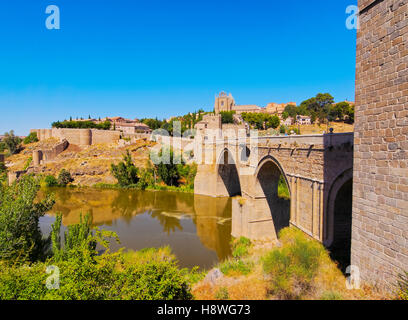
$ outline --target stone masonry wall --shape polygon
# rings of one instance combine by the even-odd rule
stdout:
[[[36,132],[37,136],[40,141],[53,137],[61,140],[65,139],[71,144],[80,145],[84,145],[84,143],[88,139],[84,139],[84,136],[90,132],[90,140],[90,144],[109,143],[118,142],[121,135],[119,131],[106,130],[86,129],[66,129],[68,128],[58,129],[55,128],[51,129],[33,129],[29,132]],[[89,143],[85,143],[87,146]]]
[[[395,276],[404,269],[408,270],[408,172],[407,163],[408,141],[407,137],[408,131],[408,0],[359,0],[360,16],[360,28],[357,33],[356,90],[356,111],[353,189],[353,207],[352,252],[351,263],[359,267],[362,279],[383,287],[395,284]]]

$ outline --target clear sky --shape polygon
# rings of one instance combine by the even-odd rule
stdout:
[[[263,106],[270,102],[280,103],[294,101],[298,103],[320,92],[330,92],[337,101],[354,100],[355,58],[356,30],[348,30],[345,25],[347,5],[356,5],[356,0],[145,0],[1,0],[0,5],[0,134],[13,128],[18,135],[27,135],[30,128],[49,128],[52,121],[78,117],[120,116],[132,118],[153,117],[166,118],[202,108],[212,111],[215,94],[223,90],[232,93],[237,104],[255,104]],[[60,30],[49,30],[44,26],[47,15],[44,11],[48,5],[57,5],[60,10]]]

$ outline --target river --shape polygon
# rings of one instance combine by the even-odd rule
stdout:
[[[51,192],[55,194],[56,202],[52,210],[45,216],[40,219],[40,228],[44,234],[48,234],[55,219],[55,213],[62,213],[63,230],[69,225],[78,223],[81,214],[91,213],[93,225],[117,233],[121,243],[111,242],[111,249],[114,251],[122,247],[135,250],[151,247],[171,246],[172,251],[177,257],[181,267],[188,267],[199,266],[203,268],[210,268],[231,254],[230,244],[231,236],[231,198],[214,198],[191,194],[161,191],[118,190],[107,190],[88,188],[50,188],[40,193]]]

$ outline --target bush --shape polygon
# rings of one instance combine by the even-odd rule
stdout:
[[[283,175],[281,175],[278,184],[278,197],[283,198],[281,199],[289,200],[290,198],[290,193],[288,187],[284,178]]]
[[[320,300],[343,300],[343,296],[339,293],[334,291],[326,291],[321,295]]]
[[[139,176],[140,174],[139,180],[137,184],[140,189],[143,190],[144,190],[150,186],[153,186],[155,182],[154,179],[154,173],[152,168],[149,168],[145,169],[140,169],[140,171]]]
[[[32,157],[30,156],[27,160],[24,165],[23,170],[27,170],[32,162]]]
[[[398,298],[401,300],[408,300],[408,272],[404,272],[398,276]]]
[[[136,253],[132,252],[124,254],[121,250],[112,254],[108,250],[98,256],[96,249],[96,242],[106,248],[108,244],[106,239],[115,235],[95,229],[95,233],[90,230],[90,222],[89,217],[79,224],[68,227],[63,245],[60,236],[61,216],[58,216],[53,226],[52,238],[54,257],[49,259],[46,263],[39,262],[28,266],[14,266],[4,265],[0,272],[0,299],[47,299],[80,300],[165,300],[192,299],[190,287],[184,270],[178,270],[177,263],[169,249],[146,249]],[[53,265],[59,267],[59,290],[47,290],[45,284],[48,275],[44,272],[47,265]]]
[[[47,249],[48,241],[42,237],[38,224],[39,218],[52,208],[54,201],[51,196],[46,196],[44,200],[37,202],[35,200],[40,186],[38,180],[29,175],[22,177],[18,183],[16,182],[10,186],[1,186],[0,199],[0,259],[14,261],[18,259],[24,261],[26,260],[33,261],[44,257]]]
[[[7,180],[7,168],[3,162],[0,162],[0,184],[3,183],[5,183]]]
[[[122,160],[118,165],[111,164],[111,171],[114,176],[117,180],[119,185],[122,187],[133,185],[137,184],[139,180],[138,175],[138,170],[133,163],[133,160],[128,149]]]
[[[285,134],[287,130],[286,126],[282,125],[281,125],[279,130],[280,134]]]
[[[36,132],[32,132],[25,138],[24,138],[23,142],[24,144],[28,144],[32,143],[37,142],[39,141],[37,135],[37,133]]]
[[[221,263],[220,267],[220,271],[224,274],[228,276],[232,276],[237,274],[244,275],[248,275],[253,269],[253,263],[249,261],[238,260],[236,259],[230,259]]]
[[[63,186],[65,186],[74,180],[72,178],[70,172],[64,169],[62,169],[59,174],[57,181],[58,185]]]
[[[283,299],[298,299],[310,291],[314,277],[315,277],[323,255],[327,255],[323,245],[313,240],[308,239],[301,231],[293,228],[286,228],[280,231],[280,239],[283,247],[274,249],[263,258],[263,268],[265,273],[269,274],[271,278],[270,289],[272,293]]]
[[[47,175],[44,180],[46,186],[49,187],[53,187],[58,186],[58,182],[56,178],[52,175]]]
[[[232,243],[232,247],[233,251],[232,254],[234,258],[241,258],[247,256],[249,253],[249,249],[251,246],[251,242],[248,238],[242,237],[241,237],[238,239],[233,241]]]
[[[222,288],[219,288],[215,295],[215,298],[218,300],[229,300],[229,295],[228,288],[224,287],[220,287]]]

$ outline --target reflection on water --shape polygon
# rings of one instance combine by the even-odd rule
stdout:
[[[53,215],[58,212],[64,216],[62,222],[64,226],[78,223],[80,214],[90,213],[94,225],[109,230],[115,231],[119,236],[121,243],[117,244],[113,242],[111,248],[115,250],[121,247],[137,250],[148,247],[157,247],[169,245],[178,258],[181,266],[191,267],[196,265],[207,268],[230,255],[231,213],[231,199],[227,198],[218,199],[197,195],[162,191],[158,192],[129,190],[103,190],[88,188],[81,189],[61,188],[54,188],[42,192],[51,192],[55,194],[56,202],[49,215],[40,220],[41,229],[45,233],[49,232],[50,226],[54,220]]]

